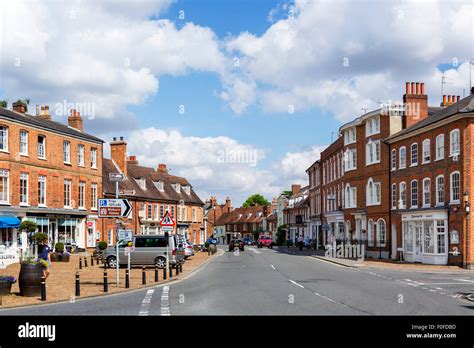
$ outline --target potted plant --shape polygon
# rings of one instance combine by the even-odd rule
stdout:
[[[6,295],[10,294],[12,285],[13,284],[18,280],[13,276],[0,276],[0,296],[2,295]]]
[[[107,242],[103,241],[101,241],[97,244],[96,248],[93,253],[93,257],[97,260],[102,260],[103,262],[103,252],[108,246]]]
[[[43,268],[48,264],[44,261],[36,261],[32,259],[27,259],[22,261],[20,270],[19,279],[20,296],[31,297],[35,297],[41,295],[41,279],[43,275]]]

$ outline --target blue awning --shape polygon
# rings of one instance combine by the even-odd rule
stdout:
[[[15,228],[19,227],[20,223],[20,221],[17,217],[13,216],[0,216],[0,228]]]

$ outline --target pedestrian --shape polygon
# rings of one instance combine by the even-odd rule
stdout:
[[[40,245],[42,246],[41,250],[38,256],[38,261],[42,262],[43,268],[43,273],[46,280],[50,274],[49,270],[51,266],[51,258],[50,256],[51,248],[48,246],[47,241],[42,241]]]
[[[299,249],[301,252],[303,248],[303,244],[304,240],[302,236],[300,235],[298,238]]]

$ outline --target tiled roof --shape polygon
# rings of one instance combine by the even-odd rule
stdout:
[[[406,128],[386,139],[388,141],[410,133],[448,118],[454,115],[463,113],[474,112],[474,95],[472,94],[467,97],[463,99],[456,103],[444,108],[440,108],[430,107],[434,113],[428,117],[416,123],[410,127]]]
[[[77,130],[65,124],[58,122],[50,120],[43,119],[37,116],[26,114],[20,113],[15,111],[0,107],[0,118],[27,124],[32,126],[41,128],[46,129],[51,131],[68,135],[79,138],[85,139],[90,141],[103,143],[103,140],[87,133]]]
[[[236,208],[232,211],[228,213],[225,213],[219,217],[214,226],[220,226],[228,224],[232,224],[255,223],[260,223],[263,219],[263,206],[253,206],[246,208]],[[257,213],[262,213],[261,215],[257,217]]]
[[[158,172],[152,168],[139,166],[139,165],[127,163],[127,176],[124,181],[119,183],[119,189],[124,190],[135,190],[135,195],[129,198],[139,198],[149,200],[153,200],[178,202],[182,200],[186,203],[201,205],[205,205],[191,187],[189,196],[181,187],[180,194],[173,188],[172,184],[177,183],[190,186],[189,182],[184,178],[167,174],[168,173]],[[103,158],[103,185],[104,193],[111,195],[115,195],[115,183],[108,180],[109,173],[116,173],[120,171],[112,160]],[[142,189],[135,179],[145,178],[146,189]],[[163,191],[159,190],[153,182],[163,181]]]

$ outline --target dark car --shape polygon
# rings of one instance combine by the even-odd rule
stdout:
[[[235,240],[231,240],[229,244],[229,251],[233,251],[235,248],[239,248],[240,251],[244,251],[244,243],[243,241],[238,239],[233,239]]]
[[[248,237],[244,238],[242,239],[244,240],[242,240],[245,246],[246,245],[253,245],[253,243],[254,243],[252,239]]]
[[[208,238],[206,242],[210,244],[217,244],[217,242],[218,242],[216,238],[214,238],[210,237],[212,238]]]

